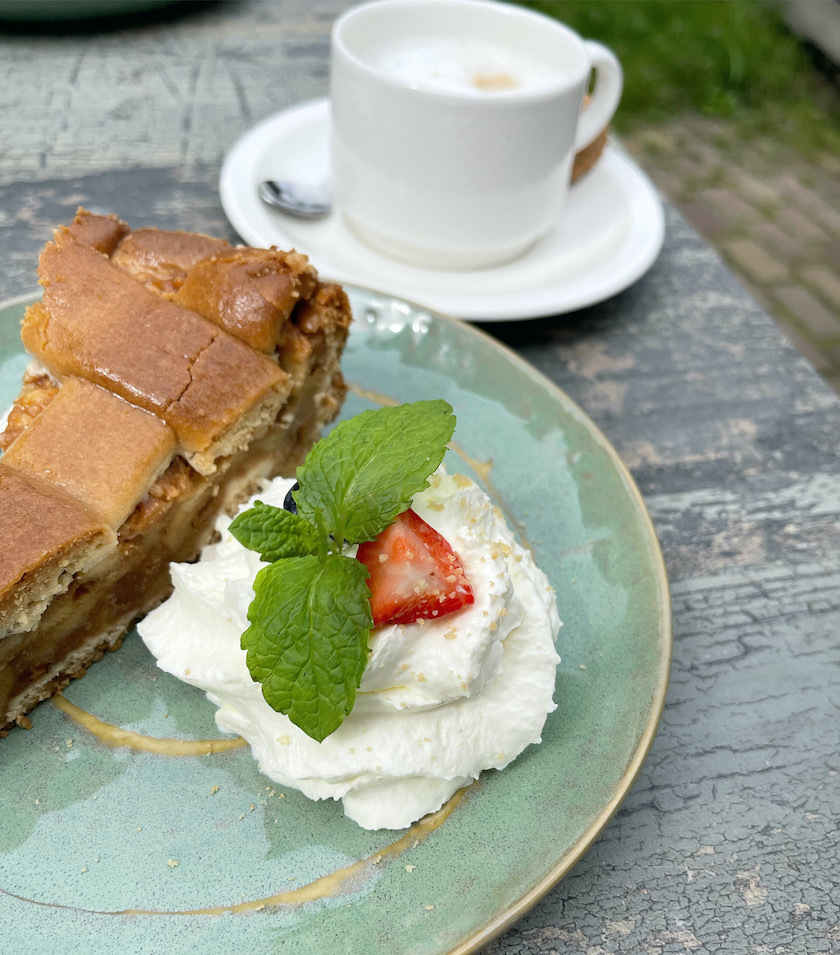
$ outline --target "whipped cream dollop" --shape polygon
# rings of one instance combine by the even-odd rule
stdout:
[[[205,548],[198,563],[172,565],[173,595],[139,624],[140,634],[163,670],[201,689],[218,708],[215,721],[221,730],[239,734],[248,741],[263,773],[281,785],[296,788],[312,799],[341,798],[346,814],[366,829],[402,828],[433,811],[487,768],[502,769],[530,744],[540,742],[545,719],[552,710],[557,654],[553,645],[559,626],[554,592],[528,551],[517,543],[502,514],[476,484],[462,475],[448,475],[440,468],[411,507],[448,541],[460,558],[476,599],[472,605],[446,617],[375,629],[369,639],[369,658],[352,711],[336,731],[319,744],[264,701],[261,685],[251,679],[240,643],[253,593],[253,580],[264,563],[229,533],[230,518],[218,519],[219,542]],[[253,498],[280,507],[293,481],[277,479]]]

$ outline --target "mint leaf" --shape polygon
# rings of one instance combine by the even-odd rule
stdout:
[[[341,423],[314,447],[297,473],[300,488],[295,495],[299,515],[319,525],[324,533],[339,541],[354,543],[372,540],[402,512],[409,507],[414,495],[428,486],[427,478],[441,463],[455,427],[455,420],[449,403],[439,399],[368,411]]]
[[[229,528],[234,537],[248,549],[259,552],[263,561],[272,562],[280,559],[318,554],[323,548],[318,530],[308,521],[284,509],[265,504],[258,500],[252,508],[237,516],[232,522]]]
[[[306,734],[320,742],[339,726],[352,708],[367,660],[367,639],[372,626],[366,568],[353,558],[333,553],[323,559],[307,556],[280,560],[261,570],[255,579],[255,597],[248,610],[249,627],[242,636],[241,645],[247,652],[247,664],[253,680],[262,683],[263,696],[272,708],[287,715]]]

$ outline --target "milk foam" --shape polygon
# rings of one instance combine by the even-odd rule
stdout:
[[[559,78],[558,72],[547,64],[512,48],[482,40],[451,37],[418,37],[395,45],[379,52],[374,61],[375,68],[388,77],[413,88],[435,91],[480,95],[490,92],[534,90],[551,85]]]

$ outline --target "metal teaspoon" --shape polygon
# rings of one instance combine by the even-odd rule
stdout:
[[[258,194],[265,203],[291,216],[312,220],[323,218],[329,215],[332,209],[328,187],[323,184],[298,184],[287,181],[266,180],[258,185]]]

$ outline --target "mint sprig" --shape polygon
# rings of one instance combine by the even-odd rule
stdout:
[[[372,620],[366,567],[341,553],[344,541],[351,544],[372,540],[411,504],[414,495],[428,486],[428,477],[439,467],[456,425],[451,406],[441,399],[367,411],[339,425],[312,449],[297,473],[300,488],[294,493],[298,515],[259,502],[231,522],[230,531],[241,543],[271,563],[259,572],[254,583],[255,596],[248,610],[249,627],[241,637],[251,678],[262,684],[263,696],[272,708],[287,715],[303,732],[320,742],[337,729],[351,709],[366,665]]]
[[[270,563],[285,558],[302,557],[318,554],[321,549],[321,538],[316,528],[309,522],[295,514],[257,500],[252,508],[235,518],[231,525],[231,532],[247,548],[258,552],[262,560]]]

